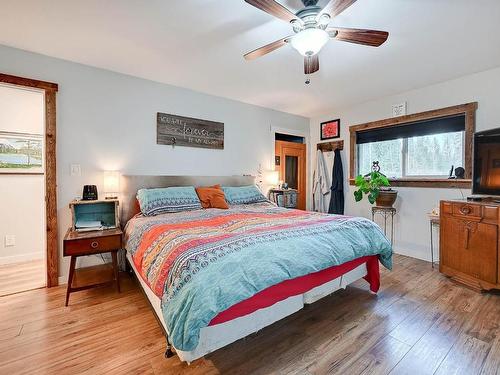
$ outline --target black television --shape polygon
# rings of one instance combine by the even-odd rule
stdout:
[[[474,143],[473,147],[474,151],[473,164],[473,185],[472,194],[477,195],[500,196],[500,128],[480,132],[474,134]]]

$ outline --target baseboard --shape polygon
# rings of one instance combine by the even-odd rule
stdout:
[[[431,262],[430,249],[427,253],[427,251],[420,251],[410,250],[410,251],[397,248],[392,250],[395,252],[393,253],[397,254],[402,255],[421,260],[429,262]],[[437,263],[439,262],[439,254],[434,253],[434,262]],[[437,252],[436,249],[435,252]]]
[[[31,253],[18,255],[10,256],[0,257],[0,265],[5,265],[23,262],[34,260],[39,260],[44,259],[43,254],[38,253]]]
[[[58,285],[65,285],[67,284],[68,276],[66,275],[62,275],[64,276],[59,276],[58,279]]]

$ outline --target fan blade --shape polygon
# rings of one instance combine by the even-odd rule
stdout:
[[[323,9],[318,16],[318,19],[322,14],[327,14],[332,18],[336,17],[349,7],[357,1],[355,0],[331,0]]]
[[[283,6],[277,2],[273,0],[244,0],[249,4],[267,13],[283,20],[287,22],[290,22],[294,20],[299,20],[293,13]]]
[[[252,60],[265,55],[287,44],[291,37],[292,36],[288,36],[286,37],[281,39],[254,50],[244,55],[245,60]]]
[[[317,72],[319,69],[319,58],[317,54],[316,55],[310,56],[306,56],[304,59],[304,73],[307,75]]]
[[[389,33],[384,31],[372,30],[361,29],[341,28],[329,28],[325,30],[329,33],[331,38],[342,41],[358,44],[370,46],[377,47],[381,45],[388,39]]]

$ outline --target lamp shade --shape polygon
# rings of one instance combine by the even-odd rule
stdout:
[[[270,185],[274,186],[278,185],[279,181],[279,171],[275,170],[271,170],[273,171],[269,171],[267,174],[266,182]]]
[[[115,194],[119,193],[119,185],[120,173],[117,171],[104,171],[104,193],[107,194]]]
[[[318,53],[324,46],[329,40],[329,36],[327,32],[321,29],[311,28],[302,31],[295,35],[291,40],[291,44],[294,49],[298,51],[301,55],[306,56],[312,56]]]

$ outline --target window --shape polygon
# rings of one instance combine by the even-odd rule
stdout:
[[[452,167],[464,166],[464,131],[445,133],[413,137],[393,140],[365,143],[358,145],[358,172],[363,175],[370,172],[373,161],[379,161],[381,172],[390,178],[423,177],[447,178]]]
[[[457,167],[464,167],[464,131],[458,132],[430,135],[418,137],[414,137],[406,139],[407,144],[405,176],[429,176],[448,177],[452,166]]]
[[[359,174],[364,175],[370,172],[373,161],[378,161],[382,172],[390,179],[393,186],[401,186],[467,188],[471,188],[472,162],[472,141],[475,124],[475,113],[477,109],[476,102],[420,113],[381,120],[349,127],[351,144],[350,151],[350,183],[354,184],[355,177]],[[454,168],[461,167],[465,168],[465,178],[458,180],[448,180],[452,164]]]
[[[365,175],[371,171],[373,161],[379,161],[379,165],[381,166],[381,172],[388,177],[403,177],[403,143],[401,139],[397,140],[394,140],[375,142],[358,145],[359,164],[358,167],[359,174]]]

